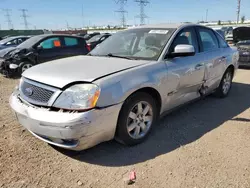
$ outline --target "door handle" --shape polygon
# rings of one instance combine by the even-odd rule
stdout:
[[[195,67],[195,70],[200,70],[204,65],[205,64],[201,63],[199,65],[198,63]]]

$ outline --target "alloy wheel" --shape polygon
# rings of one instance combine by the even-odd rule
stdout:
[[[135,106],[131,109],[127,122],[127,130],[131,138],[135,139],[139,139],[145,136],[150,129],[153,119],[153,111],[152,107],[149,103],[145,101],[141,101],[134,105]]]
[[[227,72],[223,80],[223,83],[222,88],[223,94],[225,94],[226,95],[229,91],[231,87],[232,81],[232,76],[231,72]]]
[[[32,64],[24,64],[22,67],[22,73],[26,70],[32,67]]]

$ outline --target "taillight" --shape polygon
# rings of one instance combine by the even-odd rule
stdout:
[[[88,45],[86,46],[89,52],[90,50],[91,52],[91,45],[90,44],[86,44]]]

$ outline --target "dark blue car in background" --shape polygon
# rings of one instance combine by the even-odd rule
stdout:
[[[17,46],[26,40],[30,38],[29,36],[15,36],[13,37],[9,37],[2,40],[0,40],[0,50],[11,47],[15,47]]]

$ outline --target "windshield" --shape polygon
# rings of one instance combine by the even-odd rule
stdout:
[[[94,42],[99,40],[103,35],[96,35],[94,36],[87,41],[89,43]]]
[[[45,37],[42,35],[37,35],[39,36],[34,36],[28,39],[16,47],[19,48],[30,48],[39,41],[43,38]]]
[[[8,42],[16,38],[12,37],[9,37],[0,41],[0,45],[6,44]]]
[[[103,56],[107,56],[109,53],[115,56],[128,57],[136,59],[153,60],[157,60],[170,37],[175,29],[167,29],[141,28],[136,29],[131,29],[123,31],[118,32],[111,36],[98,46],[91,51],[90,55]]]

